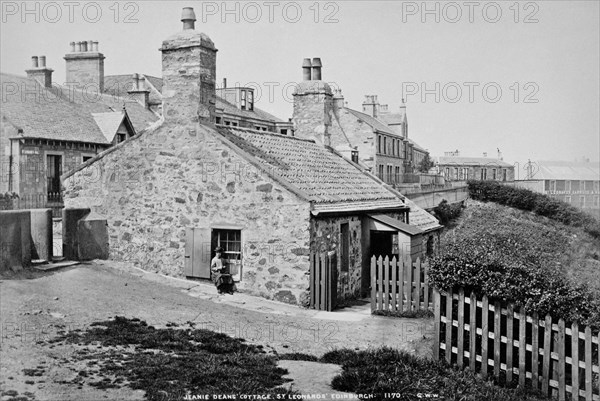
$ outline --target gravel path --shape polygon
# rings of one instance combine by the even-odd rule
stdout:
[[[73,346],[43,344],[38,342],[52,338],[61,330],[85,329],[91,323],[112,318],[116,315],[139,318],[157,327],[165,327],[168,323],[185,324],[192,321],[196,328],[204,328],[222,332],[264,346],[266,351],[275,353],[302,352],[320,356],[331,349],[344,348],[364,349],[386,345],[423,355],[431,355],[432,320],[404,319],[371,316],[365,308],[339,312],[321,312],[299,308],[242,294],[219,296],[211,284],[170,278],[137,270],[115,262],[100,262],[80,265],[51,273],[29,273],[0,281],[1,346],[0,351],[0,391],[2,401],[16,395],[37,400],[90,400],[143,399],[143,392],[124,388],[116,390],[99,390],[91,386],[60,383],[74,378],[79,369],[66,362],[75,350]]]

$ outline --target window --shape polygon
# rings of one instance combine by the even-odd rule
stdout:
[[[395,180],[393,180],[397,183],[401,182],[400,181],[400,168],[401,167],[397,166],[395,168]]]
[[[580,182],[578,181],[571,181],[571,191],[574,192],[579,191],[580,189]]]
[[[350,246],[349,242],[350,242],[349,223],[342,223],[340,227],[340,260],[341,264],[340,268],[342,272],[349,272],[349,260]]]
[[[252,111],[253,109],[253,105],[254,101],[253,96],[253,92],[252,90],[248,90],[247,97],[248,98],[247,101],[248,110]]]
[[[216,124],[221,124],[222,122],[222,118],[220,117],[216,117]]]
[[[446,179],[450,179],[450,168],[446,167],[448,168],[445,168],[445,175]]]
[[[378,179],[379,178],[382,180],[384,180],[384,167],[383,165],[379,165],[379,175]]]
[[[571,190],[571,181],[567,180],[565,182],[565,190],[566,192],[570,192]]]
[[[559,191],[564,191],[565,189],[565,181],[563,180],[557,180],[556,183],[556,190]]]
[[[598,196],[594,196],[594,199],[593,204],[595,208],[599,207],[600,197]]]
[[[487,170],[486,168],[482,168],[481,171],[481,178],[482,182],[483,180],[487,180]]]
[[[241,230],[217,229],[213,229],[211,237],[211,252],[213,252],[216,247],[223,247],[223,258],[227,260],[230,274],[237,275],[240,273],[242,254],[241,239]],[[211,259],[215,256],[212,254]]]
[[[92,159],[94,157],[92,156],[82,156],[82,162],[84,163]]]
[[[503,175],[503,181],[507,181],[507,169],[503,169],[502,171]]]
[[[457,180],[459,176],[459,168],[454,168],[454,174],[453,178]]]
[[[241,94],[240,107],[242,110],[246,110],[247,105],[246,94],[246,90],[241,90]]]
[[[383,153],[386,154],[387,152],[387,139],[384,135],[383,140]]]
[[[381,135],[378,135],[377,137],[378,143],[377,152],[381,154],[382,153],[381,144],[382,140],[381,142]]]
[[[496,171],[495,167],[493,170],[492,168],[492,179],[495,180],[497,179]]]
[[[388,165],[386,169],[386,177],[385,182],[390,183],[392,180],[393,170],[393,166],[389,165]]]
[[[580,198],[579,207],[584,208],[585,206],[585,196],[580,196]]]
[[[47,170],[47,189],[48,201],[60,201],[61,199],[60,177],[62,174],[62,155],[47,155],[47,162],[46,166]]]
[[[287,129],[280,129],[280,134],[285,135],[287,135]]]
[[[127,135],[123,133],[118,133],[117,136],[117,143],[119,143],[123,142],[127,139]]]
[[[565,202],[570,204],[571,202],[571,196],[565,196],[565,200],[564,200]]]
[[[354,150],[352,151],[351,152],[351,158],[352,162],[356,163],[358,164],[359,162],[358,151]]]

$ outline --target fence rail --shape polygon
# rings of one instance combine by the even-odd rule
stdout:
[[[413,263],[409,256],[398,260],[394,256],[391,261],[388,256],[376,258],[374,255],[371,259],[371,311],[388,311],[392,312],[413,311],[420,309],[428,309],[432,304],[432,290],[429,285],[427,270],[429,264],[421,262],[419,258]]]
[[[548,396],[557,396],[559,400],[578,400],[583,399],[587,401],[600,400],[600,335],[592,333],[591,327],[579,327],[577,323],[567,326],[562,318],[555,322],[550,315],[541,320],[536,314],[530,315],[510,304],[491,303],[485,295],[479,299],[472,292],[468,297],[462,289],[457,293],[434,292],[434,357],[462,367],[468,367],[485,377],[492,375],[502,382],[516,384],[533,388]]]

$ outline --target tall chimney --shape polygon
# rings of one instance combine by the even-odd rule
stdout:
[[[305,59],[303,63],[304,79],[296,86],[294,94],[293,122],[295,131],[294,136],[306,139],[311,139],[325,146],[331,146],[331,136],[330,129],[334,112],[333,99],[333,93],[331,87],[325,82],[321,80],[321,60],[318,58],[314,58],[311,64],[312,70],[312,80],[308,79],[308,75],[307,70],[310,71],[309,65],[310,59]]]
[[[345,100],[341,89],[336,89],[335,91],[334,89],[333,104],[333,110],[335,114],[335,115],[339,117],[339,113],[345,106]]]
[[[27,76],[34,79],[40,83],[44,87],[48,88],[52,87],[52,76],[53,70],[46,67],[46,56],[32,56],[32,68],[27,70],[26,71]]]
[[[182,13],[183,30],[169,37],[163,41],[161,49],[162,55],[163,93],[163,114],[165,121],[183,124],[187,124],[195,122],[214,123],[215,119],[216,75],[216,55],[217,51],[212,40],[205,34],[194,30],[195,15],[192,8],[186,6]]]
[[[377,95],[365,95],[365,100],[362,105],[363,107],[363,113],[370,115],[372,117],[377,118],[378,116],[378,112],[379,104],[377,99]]]
[[[322,76],[321,71],[322,67],[321,60],[320,58],[313,58],[312,63],[312,80],[318,80],[318,81],[322,80]]]
[[[97,41],[89,41],[71,42],[71,47],[75,46],[75,52],[67,53],[64,57],[66,64],[66,82],[71,85],[77,88],[85,88],[89,90],[96,88],[100,94],[104,91],[104,62],[105,56],[97,51]]]
[[[312,68],[312,64],[310,58],[305,58],[303,61],[302,70],[303,68],[303,80],[306,81],[310,81],[312,78],[312,74],[311,70]]]

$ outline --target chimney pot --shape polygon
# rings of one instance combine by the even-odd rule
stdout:
[[[45,68],[46,66],[46,56],[39,56],[39,67],[41,68]]]
[[[303,61],[302,67],[303,71],[303,80],[305,81],[309,81],[312,79],[312,75],[311,71],[312,65],[310,58],[305,58]]]
[[[70,42],[71,50],[71,52],[75,52],[75,47],[76,43],[74,42]]]
[[[82,52],[86,52],[88,51],[87,47],[87,43],[86,41],[82,41],[81,44],[81,50]]]
[[[184,30],[195,29],[195,25],[196,17],[194,11],[192,7],[185,7],[182,11],[182,15],[181,20],[183,23],[183,28]]]
[[[99,42],[97,41],[95,41],[93,42],[94,48],[93,50],[96,52],[100,51],[99,50],[98,47]]]
[[[227,78],[223,78],[223,88],[226,89],[227,87]]]
[[[93,42],[94,41],[90,40],[86,43],[88,43],[88,51],[92,52],[93,50]]]
[[[319,58],[313,58],[312,63],[312,76],[313,80],[322,80],[322,70],[321,72],[322,66],[321,59]]]
[[[81,52],[81,42],[75,42],[75,52]]]
[[[32,68],[38,68],[38,57],[36,56],[32,56]]]

